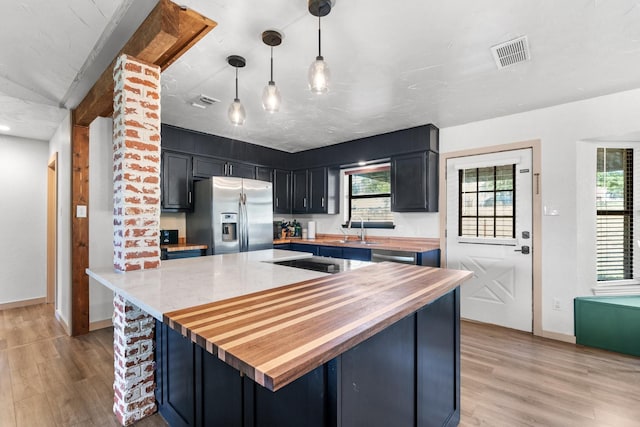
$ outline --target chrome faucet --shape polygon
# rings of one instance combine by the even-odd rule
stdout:
[[[357,217],[359,218],[361,223],[361,227],[360,238],[361,242],[365,242],[365,233],[363,223],[364,225],[364,221],[362,217]]]

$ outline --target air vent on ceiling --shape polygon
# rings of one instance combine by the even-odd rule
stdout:
[[[220,100],[214,98],[203,94],[202,93],[199,97],[199,101],[204,104],[208,105],[212,105],[216,103],[220,102]]]
[[[530,55],[527,36],[523,36],[518,38],[493,46],[491,50],[498,69],[504,68],[523,62],[530,60]]]

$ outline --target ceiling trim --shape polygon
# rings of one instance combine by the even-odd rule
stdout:
[[[76,125],[87,126],[97,117],[109,117],[113,111],[113,92],[114,84],[112,74],[117,58],[122,54],[133,56],[139,60],[157,65],[163,70],[174,62],[210,31],[217,26],[216,22],[193,11],[177,5],[169,0],[160,1],[98,79],[94,85],[77,107],[74,115]]]

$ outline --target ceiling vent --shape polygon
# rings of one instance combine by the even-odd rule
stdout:
[[[203,94],[202,93],[199,97],[199,102],[208,106],[220,102],[220,100],[214,98]]]
[[[518,38],[493,46],[491,50],[498,69],[502,69],[516,64],[530,60],[530,55],[527,36],[523,36]]]

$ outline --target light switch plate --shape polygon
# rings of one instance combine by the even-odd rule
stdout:
[[[76,208],[76,217],[79,218],[86,218],[87,216],[87,206],[85,205],[77,205]]]

